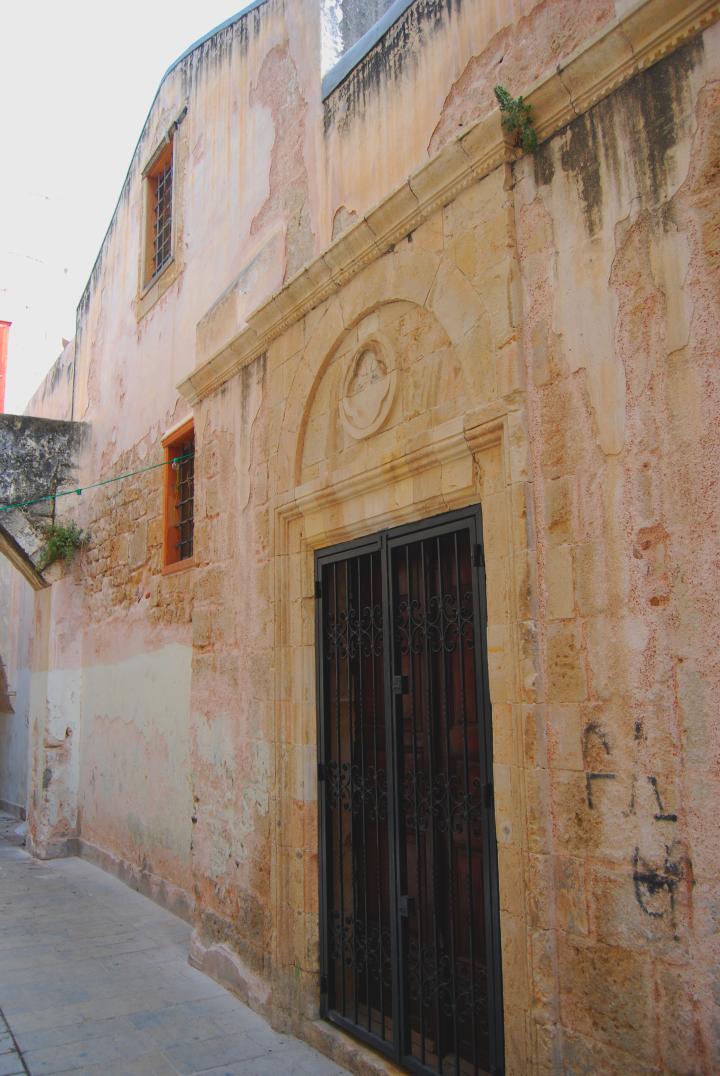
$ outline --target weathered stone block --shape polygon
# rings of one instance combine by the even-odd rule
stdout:
[[[561,622],[550,624],[548,631],[547,651],[548,657],[548,696],[551,701],[560,702],[582,701],[587,695],[587,680],[585,668],[585,652],[578,625]]]
[[[557,970],[556,936],[554,931],[541,929],[531,931],[530,937],[532,970],[532,1006],[534,1017],[544,1022],[556,1019],[559,1007]]]
[[[583,753],[583,727],[579,705],[573,704],[554,703],[547,707],[549,765],[554,768],[569,770],[575,769],[582,770],[585,764]]]
[[[147,521],[142,521],[136,525],[131,534],[128,549],[128,560],[131,566],[138,566],[146,562],[148,549],[147,532]]]
[[[575,560],[575,583],[578,612],[583,616],[593,616],[603,611],[607,606],[608,599],[606,585],[605,553],[606,545],[604,541],[579,542],[574,548]]]
[[[526,876],[527,894],[528,920],[530,926],[536,930],[547,931],[555,926],[553,857],[549,855],[529,854],[527,858],[527,872]]]
[[[560,1008],[562,1025],[592,1039],[597,1039],[613,1048],[622,1050],[644,1062],[654,1060],[654,1028],[653,983],[649,958],[624,948],[609,946],[594,946],[559,935]]]
[[[545,569],[545,582],[547,593],[547,611],[550,619],[568,619],[573,617],[575,612],[575,601],[572,548],[567,544],[548,547]]]
[[[554,873],[555,887],[554,891],[556,924],[558,929],[570,934],[586,935],[588,931],[588,915],[587,894],[585,882],[586,868],[583,860],[564,856],[557,856],[554,860]]]
[[[640,951],[644,950],[679,961],[687,959],[688,925],[688,890],[687,863],[679,847],[673,848],[671,842],[668,853],[644,856],[639,847],[631,850],[626,863],[620,869],[612,871],[595,868],[589,874],[590,907],[594,932],[603,943]]]
[[[544,482],[544,497],[545,525],[548,537],[548,541],[552,544],[558,544],[572,542],[573,536],[574,492],[574,482],[566,476]]]

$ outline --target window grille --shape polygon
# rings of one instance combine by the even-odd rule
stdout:
[[[172,194],[173,178],[172,155],[160,171],[153,177],[154,191],[153,236],[153,259],[152,266],[153,276],[160,272],[170,259],[172,251]]]
[[[193,556],[194,490],[194,440],[186,440],[176,448],[178,461],[175,465],[176,471],[175,510],[177,522],[174,529],[176,534],[175,547],[177,553],[176,560],[183,560]]]
[[[164,490],[164,517],[163,570],[170,571],[192,562],[194,551],[194,464],[195,440],[192,419],[162,439],[166,464]]]

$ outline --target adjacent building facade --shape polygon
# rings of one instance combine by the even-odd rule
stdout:
[[[526,0],[514,5],[470,0],[395,0],[362,22],[363,5],[258,0],[180,57],[160,84],[77,316],[77,334],[29,405],[28,414],[87,424],[75,475],[81,495],[57,499],[57,519],[75,519],[91,539],[67,568],[52,567],[36,585],[5,579],[9,686],[29,725],[28,824],[36,855],[86,854],[194,922],[190,959],[268,1016],[359,1072],[713,1073],[719,1066],[717,897],[718,684],[718,186],[720,182],[720,5],[703,0]],[[493,93],[496,84],[530,101],[539,148],[523,156],[503,129]],[[322,79],[323,9],[344,12],[356,43]]]

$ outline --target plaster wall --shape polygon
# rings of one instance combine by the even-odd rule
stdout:
[[[111,664],[86,661],[83,673],[82,780],[79,797],[80,831],[83,841],[106,851],[111,850],[122,861],[139,869],[149,884],[156,878],[186,891],[190,851],[192,806],[187,754],[191,647],[171,643],[150,652],[124,657],[119,653]],[[174,910],[188,911],[184,905]]]
[[[5,808],[18,814],[26,812],[28,788],[29,747],[28,741],[29,707],[29,636],[27,615],[32,599],[32,590],[6,560],[0,561],[0,606],[4,613],[0,620],[0,800]]]
[[[75,371],[75,339],[67,343],[46,376],[38,387],[28,403],[25,411],[26,415],[69,421],[73,420],[73,394]]]
[[[295,5],[286,22],[283,3],[273,0],[215,36],[179,63],[163,81],[138,144],[118,206],[78,312],[74,354],[67,348],[30,403],[35,414],[52,415],[69,410],[93,429],[74,480],[83,485],[148,466],[162,458],[160,436],[189,412],[174,387],[195,363],[195,326],[209,305],[251,262],[246,309],[282,281],[289,260],[310,256],[305,223],[286,226],[283,207],[268,199],[268,175],[276,132],[256,77],[267,57],[277,57],[297,86],[293,121],[302,110],[302,79],[314,79],[320,23],[305,21]],[[189,851],[193,829],[188,760],[188,711],[193,572],[162,576],[162,471],[152,471],[57,504],[60,518],[73,518],[92,535],[89,551],[66,573],[57,572],[50,599],[40,599],[34,656],[36,822],[31,824],[35,850],[54,853],[76,837],[110,855],[135,879],[160,877],[178,888],[178,901],[187,909],[192,905]],[[144,293],[139,280],[144,168],[168,130],[181,117],[175,135],[175,259],[160,286]],[[63,705],[84,722],[82,740],[74,724],[43,734]],[[113,764],[106,772],[97,756],[101,743],[114,738]],[[288,42],[291,37],[299,58],[296,66]]]

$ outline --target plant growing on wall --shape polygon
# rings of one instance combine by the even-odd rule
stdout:
[[[508,133],[514,135],[516,144],[520,146],[525,153],[532,153],[537,147],[538,141],[531,117],[532,106],[526,103],[522,96],[514,99],[505,88],[498,85],[493,89],[500,108],[502,126]]]
[[[72,559],[76,552],[89,543],[90,535],[79,528],[75,522],[72,521],[66,524],[58,523],[52,523],[45,526],[44,531],[45,543],[41,551],[37,566],[39,570],[43,571],[56,561],[61,560],[67,563]]]

